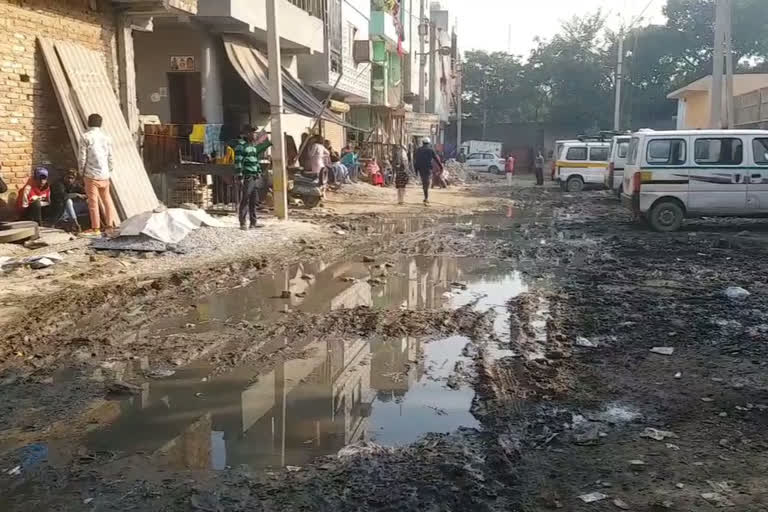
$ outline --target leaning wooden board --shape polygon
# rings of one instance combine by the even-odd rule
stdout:
[[[159,203],[143,164],[142,160],[121,110],[100,54],[73,43],[40,38],[39,42],[50,73],[74,149],[76,153],[89,115],[98,112],[104,119],[103,129],[112,137],[115,167],[111,179],[116,204],[122,219],[154,209]]]

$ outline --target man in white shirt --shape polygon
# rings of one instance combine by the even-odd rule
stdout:
[[[99,114],[91,114],[88,119],[88,129],[81,139],[79,151],[79,169],[84,178],[87,200],[91,223],[91,229],[87,230],[84,235],[98,236],[101,232],[100,202],[105,214],[105,222],[108,229],[116,227],[118,219],[110,193],[110,179],[113,168],[113,156],[111,139],[101,128],[103,120]]]

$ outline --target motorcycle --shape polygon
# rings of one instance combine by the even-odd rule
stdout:
[[[289,183],[289,189],[288,193],[290,198],[300,199],[305,206],[310,209],[318,206],[322,199],[322,192],[319,185],[318,179],[314,177],[304,175],[300,173],[295,173]]]

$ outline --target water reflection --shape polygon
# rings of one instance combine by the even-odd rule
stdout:
[[[206,368],[185,368],[169,378],[145,383],[141,394],[120,403],[121,413],[109,426],[89,433],[84,442],[89,449],[148,454],[163,466],[194,469],[221,469],[246,464],[255,468],[305,464],[317,456],[332,454],[349,444],[366,440],[392,445],[410,443],[429,432],[450,432],[461,426],[478,426],[469,412],[474,391],[466,384],[446,386],[447,379],[472,363],[461,355],[468,339],[455,337],[430,342],[405,336],[399,339],[335,339],[291,340],[294,346],[305,345],[301,358],[278,363],[267,372],[243,366],[226,375],[211,376]],[[286,307],[304,310],[323,311],[356,306],[418,308],[458,307],[473,302],[483,309],[498,306],[526,289],[520,274],[486,261],[419,257],[394,260],[391,267],[353,262],[326,265],[322,263],[299,265],[235,290],[205,298],[184,321],[196,323],[200,328],[212,329],[225,320],[266,318]],[[285,288],[305,296],[282,300],[272,298]],[[451,285],[459,280],[467,283],[466,291],[456,292]],[[386,272],[382,285],[371,285],[368,280]],[[179,325],[176,318],[168,326]]]

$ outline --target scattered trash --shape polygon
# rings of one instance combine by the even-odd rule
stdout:
[[[585,494],[578,497],[585,503],[592,503],[604,500],[608,498],[608,496],[602,493],[598,492],[592,492],[594,493]]]
[[[21,262],[28,265],[33,269],[40,269],[47,268],[56,264],[64,260],[64,257],[56,252],[38,256],[32,256],[25,259]]]
[[[680,379],[682,378],[682,374],[681,372],[677,372],[674,376],[675,379]]]
[[[95,498],[88,498],[82,501],[84,502],[82,503],[86,504],[86,505],[91,503],[94,499]]]
[[[577,337],[575,342],[576,346],[587,348],[597,348],[598,344],[595,342],[593,342],[588,339],[584,337]]]
[[[701,400],[702,402],[711,403],[709,402],[714,402],[714,399],[709,397],[702,397]]]
[[[107,391],[109,394],[120,395],[135,395],[140,394],[142,390],[139,386],[125,382],[121,381],[117,381],[107,386]]]
[[[701,496],[703,499],[720,507],[731,507],[735,504],[726,497],[718,493],[710,492],[708,493],[702,493]]]
[[[724,293],[726,297],[732,300],[742,300],[746,298],[752,294],[743,288],[739,287],[728,287]]]
[[[677,435],[670,431],[659,430],[651,427],[646,427],[644,431],[640,435],[640,437],[652,439],[658,441],[662,441],[668,438],[677,438]]]
[[[680,447],[674,444],[670,443],[666,443],[666,447],[674,451],[679,451],[680,449]]]
[[[677,489],[682,489],[686,486],[682,483],[677,483],[676,486]]]
[[[21,467],[20,465],[6,471],[6,475],[7,474],[11,476],[17,476],[21,474]]]
[[[673,355],[675,349],[672,347],[653,347],[650,351],[650,352],[661,355],[669,356]]]
[[[158,379],[167,378],[173,376],[176,372],[175,370],[165,369],[156,369],[154,370],[150,370],[145,373],[146,377],[153,379]]]
[[[630,510],[630,505],[618,498],[617,498],[613,500],[613,504],[617,507],[622,510]]]
[[[286,470],[289,472],[297,472],[301,470],[301,467],[288,465],[287,467],[286,465]]]
[[[373,263],[377,260],[374,257],[370,256],[363,256],[363,262],[366,263]]]
[[[628,461],[631,466],[644,466],[645,464],[646,463],[642,460],[636,459],[637,460],[632,460]]]
[[[335,234],[343,236],[344,235],[346,235],[346,232],[343,230],[337,230],[336,229]]]

